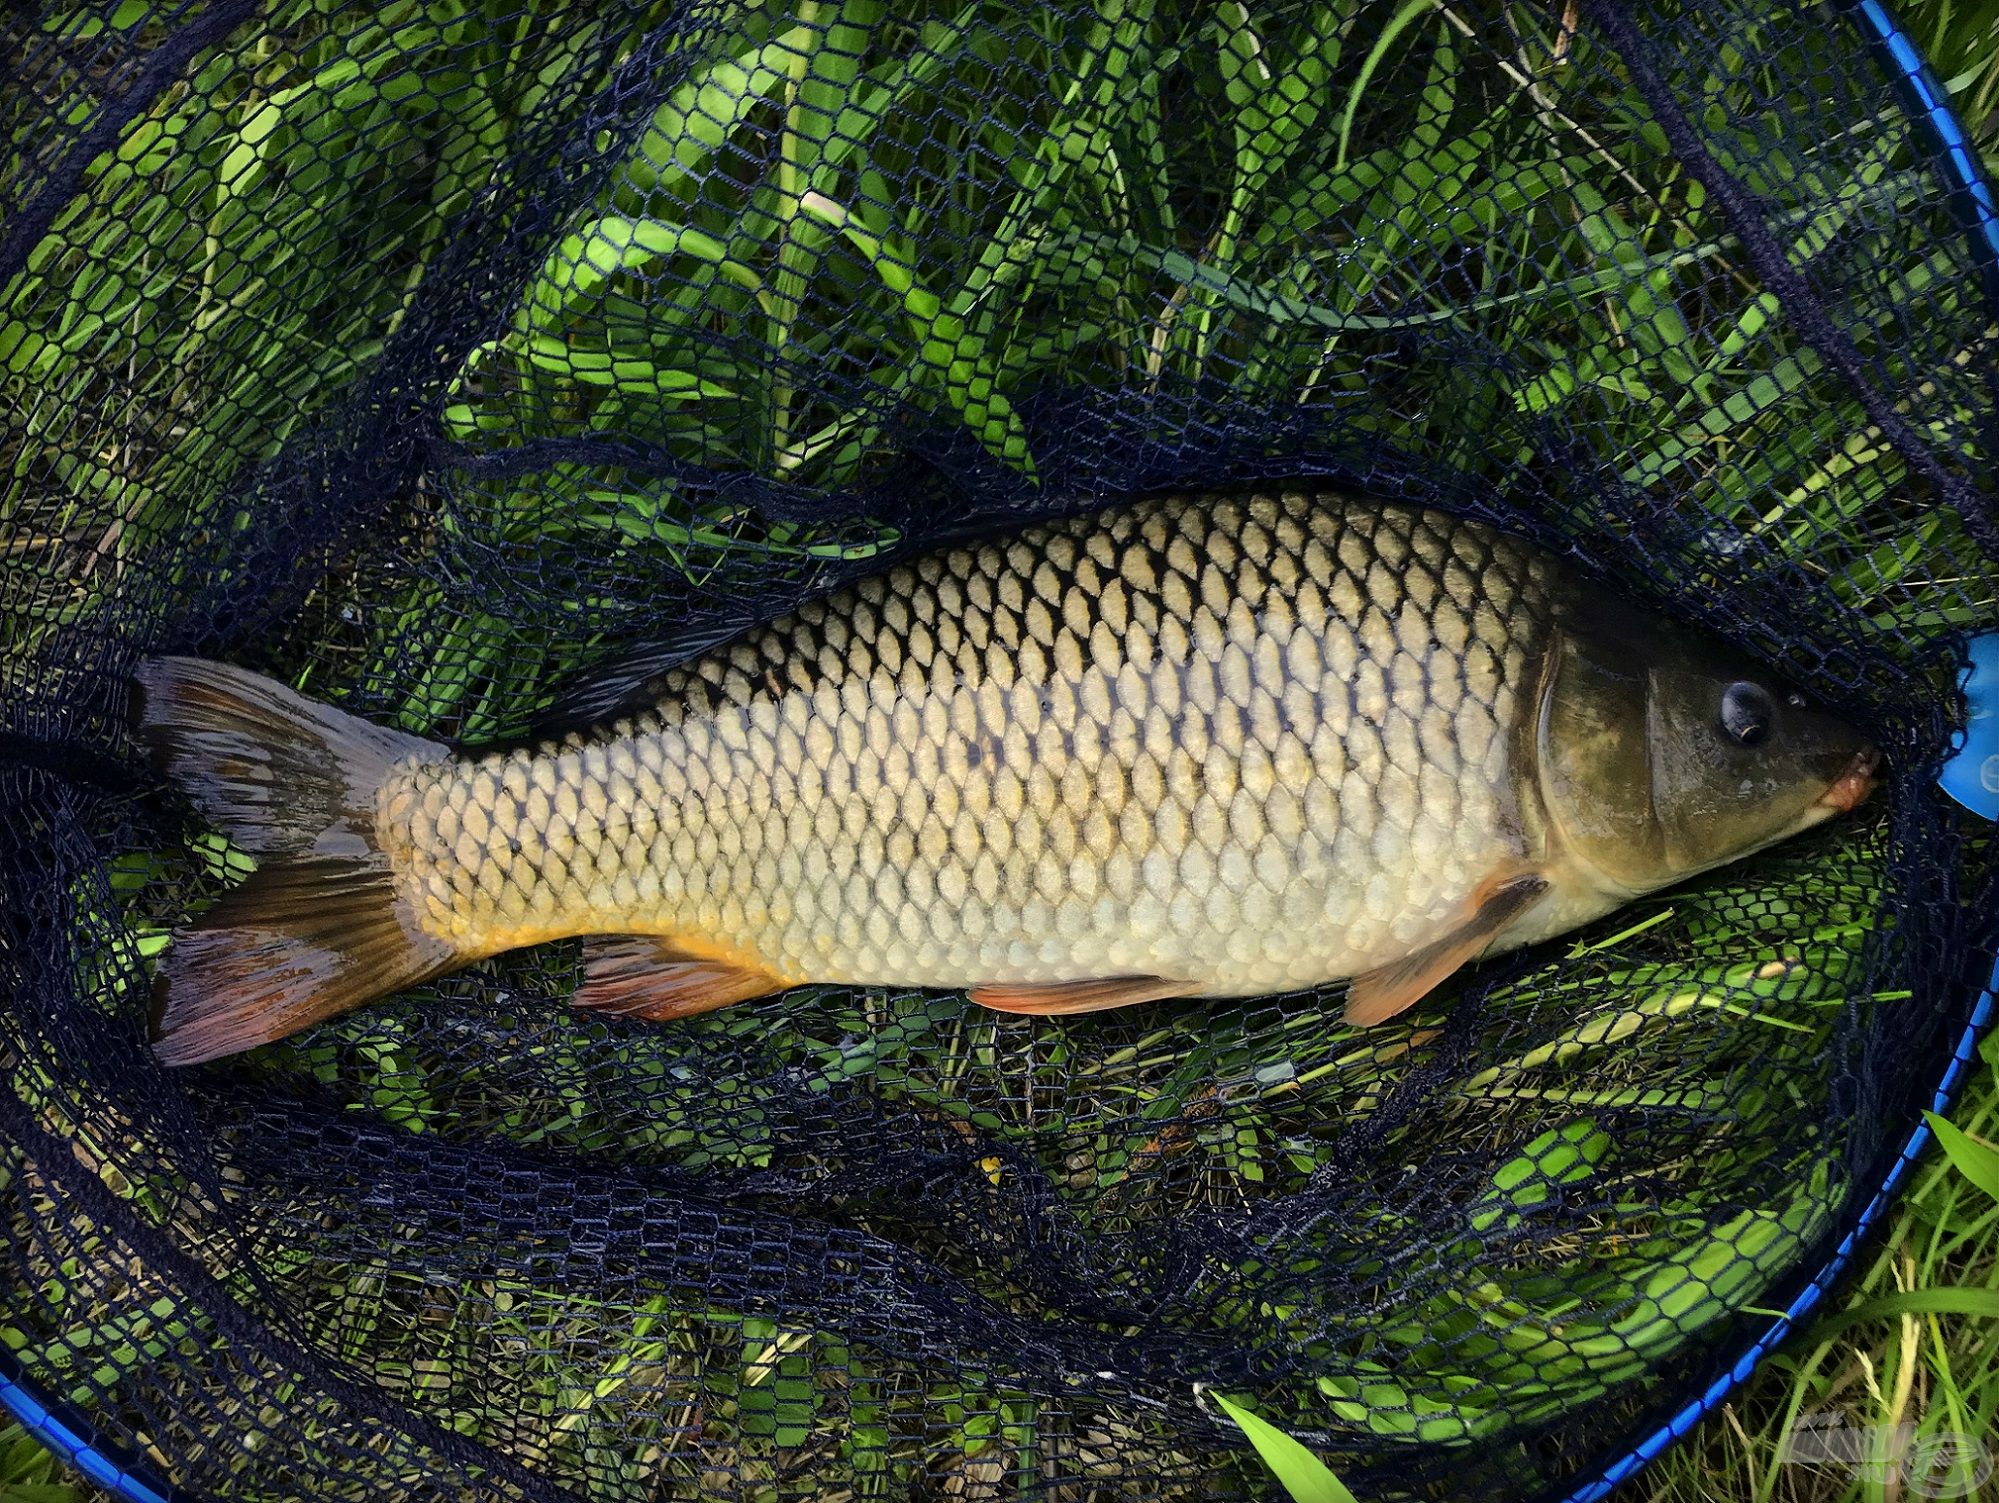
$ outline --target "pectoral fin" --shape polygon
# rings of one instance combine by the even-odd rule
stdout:
[[[1151,976],[1126,976],[1051,983],[990,983],[973,987],[968,994],[973,1001],[1002,1012],[1043,1016],[1067,1015],[1106,1010],[1143,1002],[1195,994],[1195,985]]]
[[[661,1022],[694,1015],[784,989],[792,983],[772,972],[732,959],[690,954],[670,940],[646,936],[595,936],[584,941],[585,976],[571,999],[574,1006],[592,1011]]]
[[[1527,873],[1483,882],[1467,901],[1462,920],[1443,936],[1402,959],[1357,976],[1350,983],[1344,1018],[1347,1023],[1361,1028],[1382,1022],[1404,1011],[1489,947],[1503,929],[1549,889],[1549,882],[1539,874]]]

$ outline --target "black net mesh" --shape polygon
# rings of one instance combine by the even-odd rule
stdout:
[[[1994,284],[1928,123],[1840,5],[1222,3],[801,0],[794,4],[186,2],[7,10],[0,184],[0,953],[6,1345],[27,1373],[129,1457],[204,1498],[1194,1498],[1267,1496],[1268,1481],[1204,1390],[1241,1397],[1325,1454],[1363,1498],[1556,1496],[1588,1479],[1716,1374],[1845,1234],[1932,1090],[1992,957],[1994,905],[1976,839],[1931,783],[1953,723],[1952,645],[1994,616]],[[618,644],[713,635],[939,539],[1159,491],[1306,476],[1483,516],[1565,554],[1607,588],[1773,660],[1889,749],[1891,785],[1860,817],[1475,973],[1407,1021],[1355,1033],[1328,992],[1009,1022],[948,993],[806,990],[653,1029],[573,1014],[574,947],[516,953],[244,1058],[172,1073],[144,1047],[150,970],[172,927],[241,874],[237,858],[140,764],[125,729],[125,677],[146,651],[187,651],[259,668],[378,721],[478,745],[519,734]]]

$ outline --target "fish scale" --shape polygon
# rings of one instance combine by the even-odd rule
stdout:
[[[955,548],[890,569],[659,677],[652,708],[594,733],[472,761],[411,761],[392,770],[377,795],[378,832],[401,895],[423,930],[469,956],[576,933],[656,934],[778,979],[959,986],[1135,975],[1174,977],[1215,996],[1268,993],[1390,963],[1442,932],[1481,880],[1524,855],[1527,837],[1511,774],[1524,696],[1531,696],[1551,627],[1558,565],[1483,525],[1404,505],[1287,489],[1269,494],[1173,497],[1037,528],[1006,542]]]

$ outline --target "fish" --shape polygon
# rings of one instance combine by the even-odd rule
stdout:
[[[583,936],[577,1009],[662,1023],[810,983],[956,989],[1000,1012],[1053,1017],[1179,997],[1244,998],[1347,982],[1345,1019],[1363,1027],[1397,1016],[1472,961],[1570,931],[1640,897],[1783,840],[1857,806],[1877,780],[1879,753],[1862,735],[1742,654],[1621,602],[1558,557],[1472,518],[1335,489],[1275,486],[1258,492],[1163,495],[902,561],[666,669],[641,654],[617,714],[590,728],[516,747],[468,751],[370,723],[238,667],[185,656],[146,659],[134,676],[134,729],[165,777],[257,865],[250,876],[179,930],[156,975],[153,1049],[169,1065],[195,1064],[261,1045],[497,953]]]

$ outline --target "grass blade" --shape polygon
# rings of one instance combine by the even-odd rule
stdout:
[[[1293,1437],[1218,1393],[1212,1397],[1241,1429],[1295,1503],[1357,1503],[1353,1495],[1319,1458]]]
[[[1933,1112],[1925,1112],[1925,1118],[1947,1157],[1962,1175],[1995,1199],[1999,1199],[1999,1149],[1974,1139],[1950,1122]]]

